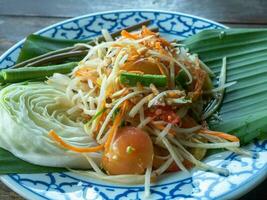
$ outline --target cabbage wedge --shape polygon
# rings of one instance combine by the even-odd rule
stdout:
[[[0,146],[9,151],[17,157],[34,164],[45,166],[56,167],[88,168],[88,163],[82,154],[75,153],[64,149],[56,145],[54,141],[48,136],[48,132],[53,129],[55,131],[66,141],[71,144],[79,146],[84,146],[95,145],[91,137],[84,132],[82,122],[76,122],[78,116],[68,116],[66,111],[73,105],[68,101],[64,92],[44,83],[32,83],[26,84],[20,83],[9,85],[0,91],[0,117],[1,121],[0,126]]]

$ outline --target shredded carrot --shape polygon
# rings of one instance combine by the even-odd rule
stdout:
[[[120,114],[118,114],[115,118],[115,119],[112,126],[106,142],[104,147],[106,148],[104,149],[108,149],[109,148],[111,143],[112,143],[113,138],[114,138],[119,126],[122,119],[122,115]]]
[[[161,64],[157,64],[158,67],[162,75],[166,75],[166,73],[164,69]]]
[[[128,60],[132,60],[138,58],[136,57],[140,56],[140,53],[139,53],[134,45],[130,45],[130,56],[129,54]]]
[[[72,151],[79,153],[85,153],[101,151],[103,149],[104,145],[100,145],[93,147],[86,147],[84,148],[72,146],[73,145],[68,144],[61,139],[54,130],[52,130],[49,132],[49,136],[55,140],[60,146]]]
[[[81,76],[90,74],[91,76],[91,73],[95,71],[96,70],[85,68],[80,68],[82,69],[77,69],[79,70],[75,71],[74,75],[77,76]]]
[[[138,36],[135,34],[129,33],[128,31],[124,30],[121,31],[121,36],[125,37],[126,38],[134,39],[134,40],[138,39]]]
[[[156,42],[155,44],[155,48],[159,50],[162,49],[161,44],[160,42]]]
[[[86,68],[80,68],[82,69],[78,69],[74,74],[74,76],[78,77],[82,77],[88,79],[89,79],[96,84],[97,84],[97,75],[98,75],[96,71],[97,70],[94,70]]]
[[[142,30],[141,33],[143,37],[146,36],[152,35],[156,35],[156,33],[151,31],[152,30],[149,30],[146,26],[142,26]]]
[[[121,111],[116,116],[112,126],[106,142],[104,146],[106,150],[107,149],[110,147],[110,146],[112,142],[115,137],[120,124],[125,113],[129,103],[128,104],[128,100],[127,100],[123,103]]]
[[[201,133],[211,135],[217,136],[224,139],[234,142],[239,142],[239,138],[236,137],[236,136],[228,134],[223,132],[213,131],[205,129],[201,129],[199,133]]]
[[[95,138],[97,134],[95,133],[98,133],[100,129],[102,124],[101,121],[104,120],[107,115],[105,111],[103,114],[102,112],[102,115],[98,118],[98,122],[95,128],[94,132],[94,136]]]

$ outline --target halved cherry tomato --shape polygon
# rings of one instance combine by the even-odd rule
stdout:
[[[144,73],[145,74],[161,74],[161,72],[159,68],[157,63],[155,62],[150,61],[146,59],[140,59],[136,61],[131,61],[126,63],[122,68],[124,70],[129,71],[127,72],[135,71],[139,71]]]
[[[129,127],[124,127],[119,129],[117,133],[114,141],[106,152],[102,159],[102,163],[103,167],[107,172],[109,174],[115,175],[124,174],[144,174],[146,168],[152,164],[153,156],[153,145],[151,140],[148,134],[144,131],[140,129],[133,127],[127,126]]]

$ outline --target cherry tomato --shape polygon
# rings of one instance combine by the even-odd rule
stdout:
[[[148,61],[149,60],[143,59],[138,60],[133,62],[132,61],[125,64],[125,65],[121,68],[130,72],[131,71],[139,71],[144,73],[145,74],[161,74],[161,73],[157,65],[157,63]]]
[[[105,153],[102,159],[102,164],[107,173],[112,175],[127,174],[143,174],[148,166],[152,164],[153,156],[153,145],[151,140],[148,134],[144,131],[140,129],[133,127],[127,126],[129,127],[124,127],[119,129],[113,142],[110,147]]]

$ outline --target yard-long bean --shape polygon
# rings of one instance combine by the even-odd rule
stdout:
[[[70,73],[74,67],[76,67],[78,63],[76,62],[70,62],[72,63],[67,63],[63,64],[46,66],[36,67],[26,67],[15,69],[3,69],[0,73],[0,82],[3,83],[13,83],[25,81],[30,80],[43,80],[47,77],[52,75],[55,73],[61,73],[63,74]]]

